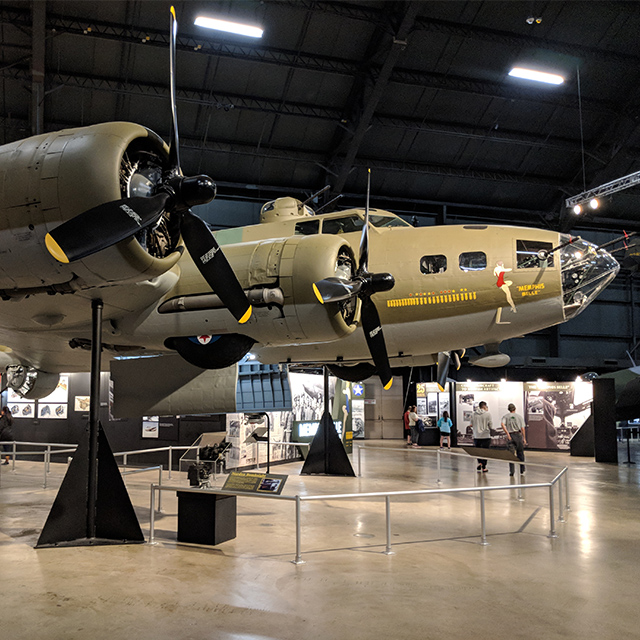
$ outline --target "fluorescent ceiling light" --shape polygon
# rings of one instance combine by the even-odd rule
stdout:
[[[263,36],[263,30],[257,27],[247,25],[223,20],[200,16],[196,18],[194,25],[211,29],[223,31],[236,34],[259,38]]]
[[[509,73],[510,76],[515,77],[532,80],[540,82],[558,85],[563,83],[564,79],[562,76],[554,74],[542,72],[524,68],[514,67]]]

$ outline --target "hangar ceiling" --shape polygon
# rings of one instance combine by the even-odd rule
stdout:
[[[417,218],[420,224],[481,220],[569,229],[576,221],[565,213],[564,198],[640,169],[640,43],[640,4],[635,2],[490,1],[330,2],[307,0],[176,1],[179,25],[177,77],[182,163],[187,173],[208,173],[218,184],[219,196],[260,202],[283,195],[306,196],[329,184],[324,201],[341,192],[340,207],[362,204],[368,166],[372,169],[372,205]],[[0,142],[9,142],[37,132],[114,120],[137,121],[169,139],[168,48],[169,2],[104,0],[97,2],[41,0],[36,2],[0,2],[0,67],[1,71]],[[580,227],[640,229],[640,189],[618,192],[580,223]],[[261,25],[265,35],[259,40],[205,30],[192,24],[198,13]],[[508,77],[507,72],[517,63],[543,66],[567,77],[563,85],[551,86]]]

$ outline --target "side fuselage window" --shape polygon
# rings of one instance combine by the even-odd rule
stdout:
[[[295,226],[295,235],[311,235],[318,234],[319,230],[319,222],[321,221],[317,220],[308,220],[297,222]]]
[[[322,233],[325,234],[340,234],[361,231],[364,223],[360,217],[351,215],[339,218],[331,218],[323,220]]]
[[[517,264],[517,268],[542,268],[553,267],[553,262],[554,254],[548,255],[553,248],[551,243],[545,242],[525,240],[517,240],[516,250]]]
[[[487,263],[486,253],[479,251],[472,252],[466,252],[459,255],[459,266],[462,271],[480,271],[486,269]]]
[[[423,256],[420,261],[420,271],[424,274],[430,274],[445,273],[447,266],[447,260],[445,255],[431,255],[429,256]]]

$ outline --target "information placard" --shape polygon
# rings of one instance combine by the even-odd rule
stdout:
[[[240,491],[252,493],[266,493],[275,495],[279,495],[283,490],[287,477],[286,475],[258,473],[252,472],[231,472],[227,478],[223,487],[224,490],[235,491]]]

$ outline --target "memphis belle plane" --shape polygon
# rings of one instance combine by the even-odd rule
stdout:
[[[5,363],[33,378],[27,397],[49,394],[59,371],[86,371],[91,333],[91,299],[102,299],[104,356],[179,354],[196,367],[215,369],[230,366],[252,351],[262,363],[325,363],[340,377],[362,379],[376,372],[388,387],[393,367],[445,363],[460,350],[485,344],[485,352],[475,363],[487,366],[503,366],[508,358],[497,349],[502,341],[564,322],[582,311],[618,272],[618,263],[609,253],[581,239],[547,230],[507,226],[466,225],[414,228],[388,211],[356,209],[318,215],[294,198],[280,198],[263,206],[259,224],[212,233],[188,208],[213,196],[214,188],[208,177],[185,178],[175,170],[175,156],[162,140],[146,128],[132,123],[108,123],[36,136],[0,147],[0,339]],[[151,210],[153,221],[143,228]]]
[[[175,86],[176,19],[172,10],[170,52],[171,141],[168,145],[151,130],[134,123],[112,122],[43,134],[0,146],[0,360],[7,368],[7,385],[28,399],[44,397],[55,388],[60,371],[87,371],[92,334],[92,300],[102,300],[103,363],[116,356],[156,356],[164,382],[174,374],[172,365],[162,366],[162,356],[177,355],[198,369],[225,369],[251,352],[263,363],[323,363],[344,379],[360,380],[376,373],[388,388],[394,367],[438,364],[438,379],[443,384],[450,360],[457,360],[464,349],[485,345],[484,354],[471,361],[484,366],[503,366],[509,358],[498,350],[502,341],[564,322],[582,311],[618,272],[618,263],[609,253],[581,239],[547,230],[504,226],[469,225],[414,228],[392,213],[366,207],[319,215],[295,198],[281,198],[263,205],[260,224],[213,233],[190,208],[212,201],[217,189],[209,176],[184,176],[180,165]],[[212,411],[204,405],[191,410]]]

